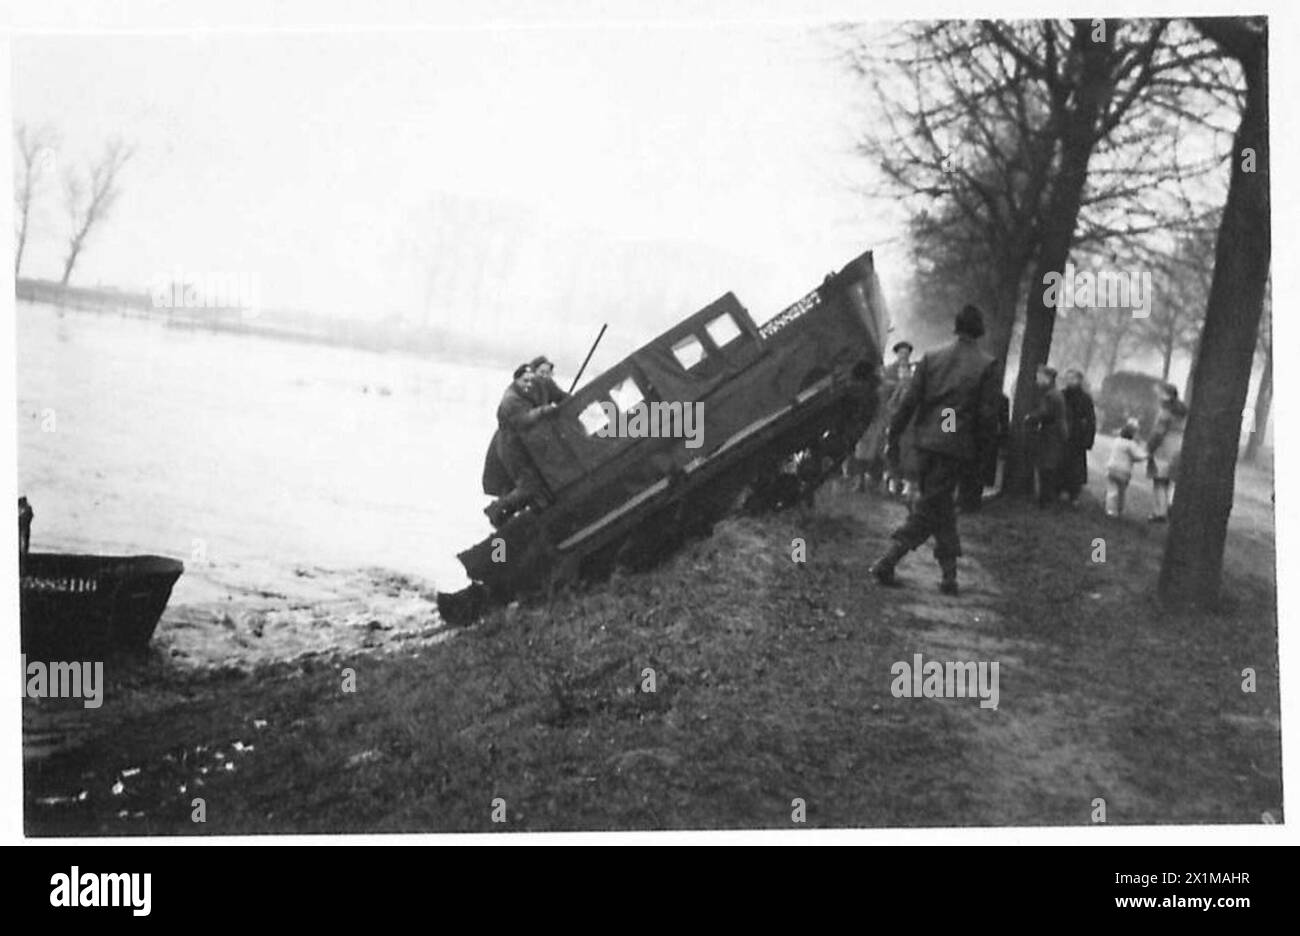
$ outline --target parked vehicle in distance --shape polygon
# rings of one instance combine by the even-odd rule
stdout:
[[[1134,371],[1117,371],[1104,379],[1095,401],[1098,411],[1098,431],[1105,434],[1117,434],[1129,418],[1136,418],[1140,426],[1139,435],[1145,438],[1152,431],[1158,408],[1157,392],[1163,381],[1158,377]]]

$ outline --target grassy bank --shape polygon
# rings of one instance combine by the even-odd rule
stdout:
[[[963,521],[962,596],[941,597],[929,552],[913,553],[899,569],[907,589],[881,591],[864,573],[903,508],[877,498],[827,491],[811,513],[731,521],[657,570],[559,598],[551,605],[506,610],[437,646],[377,657],[360,655],[187,676],[163,666],[137,668],[111,682],[103,709],[66,713],[85,725],[81,746],[29,762],[25,775],[28,834],[214,834],[295,832],[502,831],[792,827],[792,800],[804,800],[808,827],[1090,823],[1099,796],[1111,823],[1258,822],[1282,816],[1272,537],[1232,533],[1228,609],[1220,615],[1164,613],[1150,598],[1165,529],[1104,519],[1094,501],[1076,514],[998,503]],[[933,660],[1000,662],[1000,706],[990,711],[973,699],[906,699],[891,695],[891,665],[919,653]],[[790,560],[795,536],[807,541],[807,562]],[[1258,692],[1242,692],[1244,667],[1255,668]],[[203,799],[207,822],[192,822],[195,796]],[[492,822],[496,799],[504,800],[505,823]],[[1106,562],[1095,562],[1097,537],[1105,538]]]

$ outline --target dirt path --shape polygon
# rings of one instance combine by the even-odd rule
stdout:
[[[1002,694],[996,712],[956,700],[932,700],[959,721],[966,743],[971,822],[999,824],[1088,823],[1104,799],[1109,822],[1188,821],[1189,815],[1243,822],[1280,817],[1275,621],[1271,617],[1271,555],[1271,527],[1259,529],[1259,492],[1249,472],[1231,534],[1237,562],[1251,577],[1230,581],[1230,588],[1255,593],[1245,623],[1239,617],[1172,617],[1155,606],[1151,598],[1164,528],[1148,528],[1141,519],[1116,525],[1101,514],[1101,476],[1097,472],[1081,510],[1045,511],[996,501],[981,514],[961,518],[966,552],[959,564],[963,595],[953,600],[936,591],[937,569],[926,549],[911,554],[899,568],[909,587],[899,591],[864,588],[862,602],[878,604],[883,620],[906,626],[898,659],[911,650],[928,660],[999,661]],[[882,534],[904,517],[901,506],[874,498],[836,493],[826,499],[824,509],[845,511],[863,527],[863,539],[843,538],[824,544],[840,562],[865,564],[885,543]],[[1240,670],[1247,664],[1261,672],[1261,692],[1251,695],[1240,692]],[[1094,562],[1096,542],[1106,540],[1106,562]],[[1223,780],[1229,784],[1238,795],[1224,797]],[[1186,781],[1189,774],[1206,782],[1199,787]]]

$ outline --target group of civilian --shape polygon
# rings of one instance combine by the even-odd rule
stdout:
[[[898,585],[894,569],[902,557],[931,538],[941,573],[940,591],[957,594],[956,561],[961,552],[955,514],[980,510],[986,488],[994,488],[1008,439],[1010,402],[1000,387],[1001,368],[975,342],[984,333],[981,310],[968,305],[955,317],[956,340],[912,363],[912,343],[900,340],[891,348],[894,360],[883,368],[876,415],[846,463],[845,472],[855,491],[875,490],[907,501],[907,521],[892,533],[892,546],[870,569],[880,585]],[[1033,463],[1038,506],[1045,509],[1066,505],[1076,510],[1088,478],[1088,455],[1097,440],[1097,411],[1080,369],[1066,370],[1063,389],[1057,387],[1057,369],[1044,364],[1037,369],[1035,403],[1023,419],[1023,437]],[[1187,411],[1173,385],[1160,385],[1157,414],[1146,440],[1139,440],[1140,422],[1128,417],[1107,461],[1105,511],[1109,517],[1121,517],[1135,466],[1144,464],[1154,492],[1150,522],[1166,523],[1179,460]]]

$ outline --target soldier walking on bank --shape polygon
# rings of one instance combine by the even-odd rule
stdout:
[[[979,348],[976,341],[985,333],[981,310],[968,304],[955,318],[956,341],[923,357],[888,427],[891,447],[914,420],[914,443],[920,478],[920,498],[908,520],[892,534],[894,544],[870,569],[880,585],[898,586],[894,568],[904,555],[934,537],[934,555],[942,570],[941,592],[957,595],[957,559],[961,554],[954,499],[957,486],[966,468],[992,441],[996,433],[1000,389],[995,359]]]

